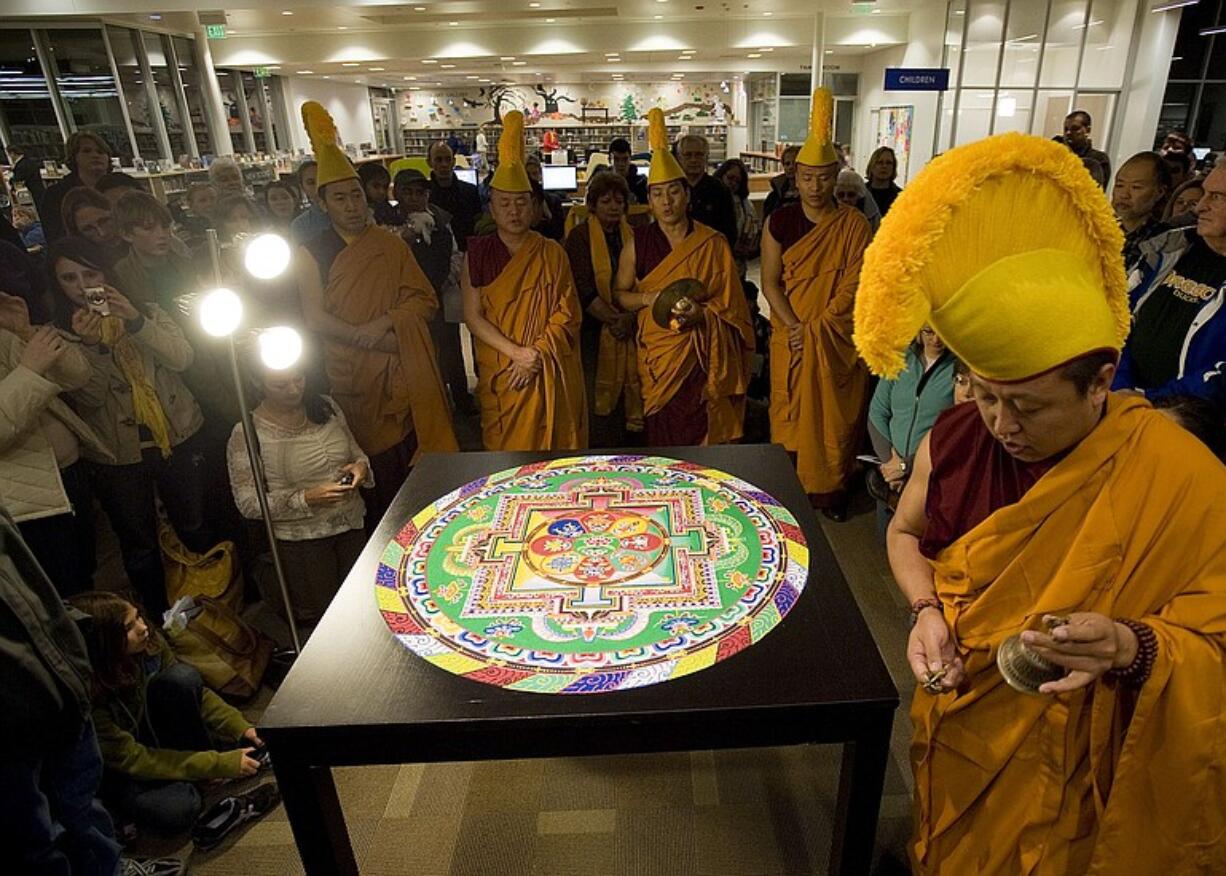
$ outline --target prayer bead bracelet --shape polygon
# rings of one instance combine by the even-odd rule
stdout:
[[[1137,650],[1133,660],[1127,667],[1109,670],[1104,676],[1107,681],[1120,684],[1132,689],[1140,689],[1152,672],[1158,652],[1158,641],[1155,633],[1148,625],[1131,619],[1117,618],[1116,621],[1132,630],[1137,640]]]
[[[943,607],[939,600],[934,597],[927,597],[918,599],[911,603],[910,609],[911,619],[911,626],[914,626],[918,620],[918,617],[921,611],[926,608],[933,608],[942,611]]]

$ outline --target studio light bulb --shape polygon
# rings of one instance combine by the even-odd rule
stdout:
[[[235,292],[227,288],[217,288],[203,295],[199,307],[199,320],[205,332],[215,337],[226,337],[233,333],[241,321],[243,313],[242,301]]]
[[[254,277],[264,280],[272,279],[282,274],[290,264],[291,252],[288,242],[278,234],[264,233],[253,238],[246,244],[244,263],[247,271]]]
[[[292,367],[299,359],[302,353],[303,343],[301,335],[293,328],[286,326],[275,326],[262,331],[257,338],[261,360],[265,366],[272,370],[282,370]]]

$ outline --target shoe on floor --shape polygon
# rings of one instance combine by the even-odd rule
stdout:
[[[173,857],[153,858],[127,857],[121,857],[120,866],[120,876],[181,876],[187,872],[187,866],[185,862]]]
[[[237,828],[266,814],[278,804],[281,798],[275,782],[268,782],[244,794],[225,797],[212,806],[198,818],[192,829],[192,838],[198,850],[208,850],[218,845]]]

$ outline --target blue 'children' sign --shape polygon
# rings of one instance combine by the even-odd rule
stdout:
[[[886,68],[884,89],[888,91],[944,91],[949,89],[949,68]]]

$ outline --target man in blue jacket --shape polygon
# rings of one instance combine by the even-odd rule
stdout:
[[[1130,302],[1133,313],[1133,327],[1122,355],[1114,386],[1115,390],[1134,390],[1155,401],[1172,395],[1215,396],[1226,354],[1226,163],[1220,162],[1204,181],[1204,195],[1195,207],[1197,222],[1195,228],[1177,228],[1144,242],[1130,279]]]

